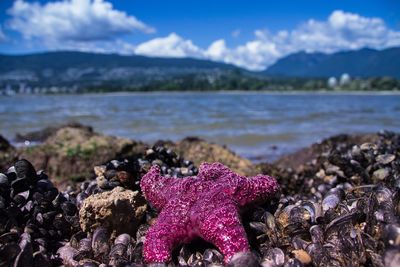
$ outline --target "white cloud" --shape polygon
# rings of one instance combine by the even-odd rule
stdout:
[[[381,18],[367,17],[352,13],[336,10],[325,20],[321,21],[310,19],[290,30],[286,29],[271,33],[267,30],[255,29],[253,39],[235,47],[230,47],[223,38],[213,42],[205,49],[198,46],[188,39],[184,38],[173,32],[167,36],[155,38],[137,45],[118,39],[122,35],[138,31],[149,33],[155,30],[134,17],[113,8],[112,4],[104,0],[62,0],[45,4],[31,3],[20,0],[16,0],[8,12],[11,17],[7,24],[10,28],[19,32],[27,39],[37,40],[51,49],[63,49],[98,52],[111,52],[125,54],[137,54],[149,56],[168,57],[191,57],[207,59],[229,63],[252,70],[261,70],[271,65],[278,59],[289,54],[301,51],[330,53],[343,50],[351,50],[366,47],[380,49],[400,45],[400,32],[389,28]],[[240,30],[232,31],[232,37],[240,36]],[[0,41],[6,39],[0,28]]]
[[[10,28],[21,33],[25,39],[30,39],[37,38],[44,42],[47,46],[56,46],[63,42],[77,42],[83,43],[93,41],[111,40],[118,36],[131,33],[137,31],[148,33],[154,32],[154,29],[135,18],[122,11],[114,9],[111,3],[103,0],[65,0],[54,2],[49,2],[42,5],[36,2],[32,3],[26,2],[22,0],[16,0],[13,5],[7,12],[12,18],[7,22]]]
[[[215,41],[206,49],[202,49],[198,47],[189,40],[186,40],[174,33],[164,38],[157,38],[141,44],[135,49],[136,53],[152,56],[166,56],[183,57],[187,56],[210,59],[234,64],[238,66],[253,70],[261,70],[272,64],[278,59],[289,54],[301,51],[330,53],[342,50],[346,50],[359,49],[365,47],[380,49],[400,45],[400,31],[392,30],[386,26],[383,20],[379,18],[373,18],[363,17],[357,14],[349,13],[338,10],[333,12],[325,21],[319,21],[311,19],[292,30],[282,30],[275,33],[271,33],[266,30],[256,30],[254,33],[254,39],[231,49],[223,38]]]
[[[233,49],[227,48],[224,41],[223,50],[221,45],[217,53],[210,53],[212,59],[230,63],[250,69],[256,70],[260,70],[272,64],[279,58],[292,53],[300,51],[330,53],[342,50],[352,50],[367,47],[379,49],[400,45],[400,31],[395,31],[388,28],[382,19],[363,17],[357,14],[349,13],[338,10],[333,12],[326,21],[318,21],[311,19],[305,23],[290,31],[284,30],[272,35],[268,31],[256,30],[254,40],[248,42]],[[216,48],[211,45],[212,51]],[[221,43],[221,39],[215,42]]]
[[[136,47],[135,52],[137,54],[149,56],[168,57],[203,57],[203,52],[200,48],[193,44],[192,40],[186,40],[181,37],[175,33],[172,33],[165,37],[155,38],[149,41],[140,44]]]
[[[327,21],[322,22],[311,20],[292,31],[289,40],[293,46],[298,46],[303,50],[311,51],[332,52],[344,49],[359,49],[363,47],[379,48],[383,48],[395,45],[400,45],[400,32],[391,30],[387,27],[382,19],[378,18],[373,18],[363,17],[357,14],[347,13],[339,10],[332,12]]]

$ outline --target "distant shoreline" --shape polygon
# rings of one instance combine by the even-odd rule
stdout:
[[[356,91],[358,90],[350,91],[332,91],[324,90],[310,91],[304,90],[282,91],[256,90],[212,90],[208,91],[196,90],[188,90],[182,91],[176,90],[170,91],[157,90],[153,91],[131,91],[109,92],[98,92],[76,93],[68,93],[64,94],[60,93],[54,94],[16,94],[9,97],[24,96],[58,96],[63,95],[67,96],[71,95],[92,95],[101,96],[108,95],[113,96],[136,95],[155,95],[178,94],[225,94],[229,95],[242,94],[249,94],[292,95],[400,95],[400,91],[395,90],[391,91]]]

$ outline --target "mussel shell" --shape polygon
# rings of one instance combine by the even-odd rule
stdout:
[[[311,218],[311,222],[314,223],[319,223],[323,221],[323,217],[322,206],[320,203],[312,201],[306,201],[302,203],[302,205],[309,213]]]
[[[33,251],[31,239],[30,235],[26,233],[25,233],[21,235],[21,240],[19,244],[21,250],[19,254],[17,256],[14,263],[14,266],[22,266],[20,267],[27,266],[31,266],[33,261]]]
[[[400,266],[400,248],[394,248],[387,250],[384,255],[384,263],[385,267],[396,267]]]
[[[384,234],[385,242],[386,242],[388,246],[400,246],[400,226],[398,225],[392,224],[388,224],[390,225],[386,225],[384,229]]]
[[[122,244],[114,244],[111,248],[109,255],[110,260],[109,265],[116,266],[121,266],[125,265],[128,261],[127,258],[128,258],[126,254],[127,250],[127,246],[126,246]]]
[[[10,186],[10,183],[8,178],[5,174],[1,173],[0,174],[0,187],[6,188]]]
[[[243,266],[252,267],[258,267],[259,265],[258,260],[254,253],[250,252],[239,252],[232,257],[230,261],[227,265],[227,267],[239,267]]]
[[[131,241],[132,240],[130,235],[125,233],[123,234],[119,234],[121,235],[117,236],[114,242],[114,244],[122,244],[126,246],[128,246],[128,245]]]
[[[93,256],[92,247],[92,240],[89,238],[84,238],[79,241],[77,251],[78,249],[78,254],[75,258],[78,260],[87,258],[91,258]]]
[[[64,214],[66,214],[68,216],[72,216],[76,214],[77,213],[77,209],[76,205],[75,205],[71,202],[67,201],[61,204],[61,209],[63,210]]]
[[[208,262],[216,264],[214,263],[222,264],[223,262],[223,256],[218,250],[212,249],[206,249],[203,254],[203,260]]]
[[[94,231],[92,239],[92,247],[93,251],[96,256],[108,254],[110,247],[108,243],[110,235],[106,228],[100,227],[99,227]]]
[[[18,160],[14,165],[16,174],[19,179],[26,179],[29,184],[32,184],[37,179],[37,175],[36,171],[33,166],[30,162],[24,159],[20,159],[22,160]]]
[[[78,262],[74,259],[78,254],[80,252],[68,244],[64,246],[59,248],[57,252],[57,253],[63,261],[64,265],[69,266],[78,266]]]
[[[284,264],[285,260],[285,255],[281,248],[272,248],[268,250],[264,256],[262,261],[264,261],[272,263],[276,266],[281,266]]]
[[[0,244],[4,244],[12,242],[17,242],[19,238],[19,233],[10,231],[10,232],[5,233],[0,236]]]
[[[19,178],[11,182],[11,185],[13,192],[12,194],[15,195],[21,192],[25,191],[29,189],[29,185],[26,179],[22,178]]]
[[[376,157],[376,161],[380,164],[385,165],[391,163],[394,159],[395,161],[396,156],[392,154],[381,154],[383,155],[379,155]]]
[[[6,263],[10,263],[14,261],[14,260],[21,251],[21,250],[20,246],[16,243],[5,243],[5,244],[0,246],[0,262],[2,266],[4,264],[6,267]]]
[[[33,267],[51,267],[52,265],[50,260],[47,255],[40,251],[33,253]]]
[[[36,188],[42,192],[45,192],[54,188],[54,186],[52,182],[50,180],[46,179],[43,179],[39,180],[36,184]]]
[[[311,238],[314,244],[315,243],[321,244],[323,243],[325,238],[324,237],[324,232],[321,226],[319,225],[315,225],[310,228],[310,232]]]

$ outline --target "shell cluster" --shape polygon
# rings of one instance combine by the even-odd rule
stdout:
[[[295,169],[278,167],[270,164],[259,165],[264,173],[277,177],[282,190],[280,197],[249,210],[242,217],[252,250],[252,254],[246,253],[235,256],[229,266],[261,266],[265,267],[314,266],[400,266],[400,134],[382,131],[374,142],[355,145],[350,142],[333,141],[307,163]],[[148,209],[135,233],[115,234],[100,226],[91,232],[85,233],[79,227],[78,210],[85,198],[98,193],[111,190],[117,186],[122,186],[128,189],[139,190],[138,184],[141,178],[153,164],[159,165],[163,174],[178,177],[196,175],[198,171],[192,162],[183,159],[163,146],[155,146],[138,157],[119,160],[113,160],[95,168],[95,178],[82,183],[78,188],[60,192],[55,188],[43,172],[36,172],[28,161],[20,160],[5,173],[0,175],[0,266],[51,266],[63,264],[67,266],[143,266],[142,247],[146,232],[158,215],[152,208]],[[173,262],[153,266],[224,266],[222,254],[209,244],[200,240],[180,247],[173,255]]]
[[[400,266],[400,135],[389,132],[381,132],[376,142],[357,145],[339,142],[331,146],[307,164],[295,171],[291,169],[275,169],[283,189],[283,193],[277,204],[275,209],[259,209],[253,213],[254,220],[248,224],[255,232],[255,245],[259,250],[262,266],[299,266],[311,263],[316,266]],[[273,166],[266,168],[271,171]]]
[[[121,160],[112,160],[103,165],[93,167],[96,179],[83,182],[80,186],[80,191],[77,196],[77,204],[80,207],[84,199],[93,194],[109,191],[118,186],[134,190],[140,190],[139,182],[141,177],[149,170],[152,165],[156,165],[160,166],[162,174],[181,178],[198,174],[198,168],[194,165],[192,161],[183,159],[173,151],[162,145],[156,145],[151,148],[147,149],[144,154],[137,157],[128,158]]]
[[[78,210],[75,204],[75,200],[67,193],[61,193],[53,185],[44,172],[36,172],[33,166],[27,160],[19,160],[4,174],[0,173],[0,266],[28,266],[32,265],[37,266],[50,266],[59,263],[56,254],[56,248],[60,246],[62,241],[68,238],[75,232],[79,230],[79,219],[77,215]]]

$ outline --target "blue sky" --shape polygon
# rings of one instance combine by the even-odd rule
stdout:
[[[73,50],[169,57],[191,57],[208,59],[230,63],[250,69],[259,70],[268,66],[283,56],[303,50],[311,52],[332,52],[370,47],[380,49],[400,45],[400,1],[396,0],[335,0],[252,1],[218,0],[210,1],[144,0],[140,1],[130,0],[68,0],[46,1],[0,0],[0,53],[9,54],[16,54],[50,50]]]

